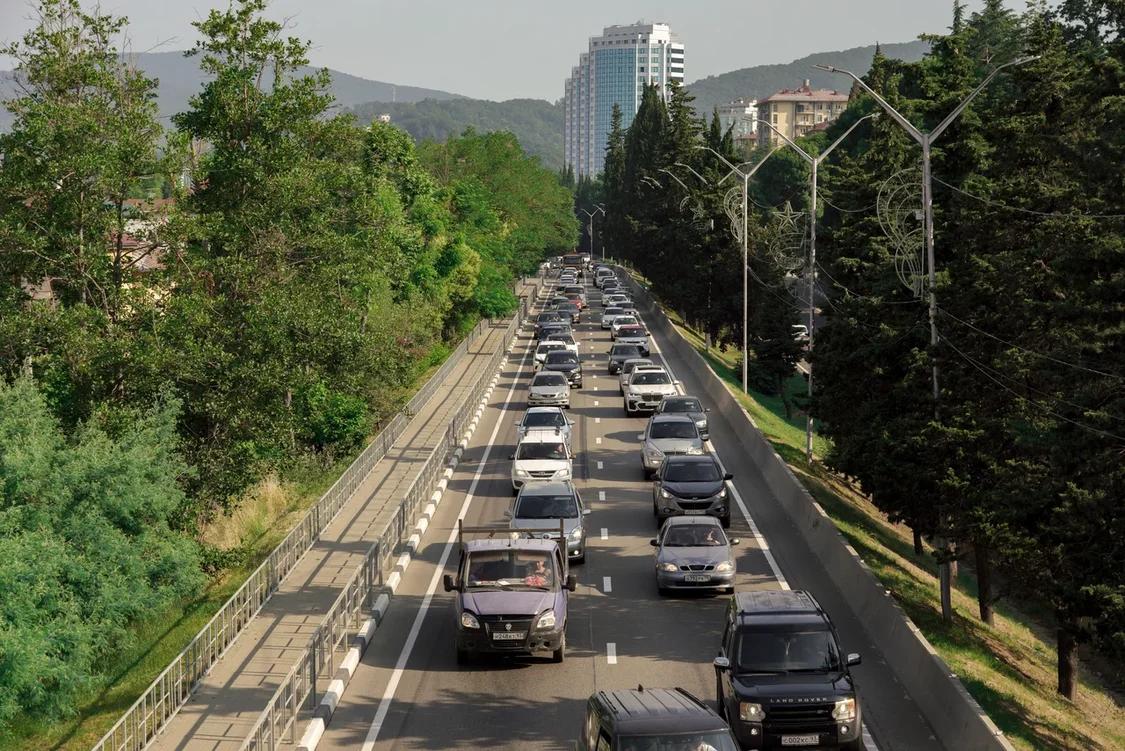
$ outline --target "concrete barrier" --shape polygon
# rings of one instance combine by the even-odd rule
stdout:
[[[649,329],[657,333],[703,387],[704,394],[734,430],[745,453],[758,468],[773,498],[797,531],[799,540],[786,540],[785,544],[802,543],[808,554],[819,561],[833,586],[839,591],[865,629],[945,747],[959,751],[1015,751],[1013,746],[976,702],[889,593],[885,590],[764,436],[726,384],[695,349],[679,333],[645,289],[635,283],[627,273],[618,274],[634,289],[634,300]]]

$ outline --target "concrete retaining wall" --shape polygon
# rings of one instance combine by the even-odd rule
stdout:
[[[786,545],[802,542],[810,555],[817,559],[882,653],[945,747],[957,751],[1015,750],[892,597],[876,579],[836,527],[765,438],[727,386],[689,342],[685,341],[645,290],[621,273],[635,291],[634,299],[650,330],[657,332],[699,382],[718,413],[727,418],[747,456],[754,462],[783,512],[797,529],[800,540],[785,540]]]

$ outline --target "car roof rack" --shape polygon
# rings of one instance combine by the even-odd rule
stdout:
[[[551,538],[566,539],[564,521],[560,518],[556,536],[554,528],[528,529],[522,530],[500,525],[476,526],[466,526],[463,519],[458,519],[458,543],[463,545],[463,539],[466,534],[481,534],[493,539],[543,539],[545,532]]]

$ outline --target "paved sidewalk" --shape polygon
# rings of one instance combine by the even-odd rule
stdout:
[[[161,751],[206,750],[236,751],[282,680],[301,655],[309,639],[387,521],[434,447],[445,436],[449,420],[496,352],[506,347],[507,320],[491,324],[474,342],[431,399],[417,413],[385,457],[379,461],[318,540],[293,569],[276,592],[150,747]]]

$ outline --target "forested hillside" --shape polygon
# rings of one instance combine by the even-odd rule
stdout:
[[[194,23],[201,37],[190,58],[206,77],[170,124],[159,117],[156,82],[143,70],[123,64],[113,41],[122,38],[125,20],[82,10],[78,0],[38,0],[44,23],[0,51],[14,58],[27,87],[5,103],[16,119],[0,141],[0,593],[0,740],[57,723],[98,698],[112,676],[136,666],[116,662],[138,638],[137,623],[161,615],[160,633],[209,580],[219,580],[240,551],[204,545],[201,529],[237,511],[257,482],[349,458],[400,405],[418,377],[482,316],[504,316],[514,311],[513,280],[578,239],[570,191],[505,133],[470,134],[417,149],[405,132],[380,124],[365,128],[335,110],[330,74],[306,69],[309,46],[264,16],[265,0],[241,0]],[[130,201],[139,185],[166,184],[168,202]]]
[[[514,134],[527,152],[540,158],[545,166],[552,169],[561,169],[563,161],[562,136],[564,124],[563,109],[560,105],[541,100],[521,99],[498,102],[470,99],[459,99],[443,101],[429,99],[415,103],[370,102],[351,108],[361,123],[366,123],[381,114],[391,114],[392,123],[405,130],[417,140],[443,140],[470,127],[480,132],[508,131]]]
[[[834,52],[815,53],[786,64],[759,65],[697,80],[686,87],[695,99],[693,106],[700,115],[709,115],[714,107],[740,98],[761,99],[781,89],[798,87],[805,79],[809,79],[814,88],[842,89],[846,91],[851,87],[839,77],[812,67],[816,63],[829,64],[863,75],[869,70],[876,45],[871,45]],[[914,42],[880,45],[884,56],[910,62],[920,60],[930,47],[927,41]]]

